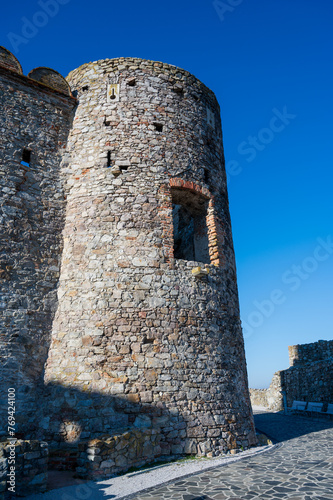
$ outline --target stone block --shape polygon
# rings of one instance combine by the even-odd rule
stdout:
[[[135,420],[134,424],[134,428],[135,427],[139,429],[149,428],[152,426],[152,422],[150,417],[145,415],[138,415]]]
[[[120,455],[115,458],[115,463],[117,467],[126,467],[128,465],[128,461],[127,457],[123,455]]]
[[[33,451],[35,452],[30,452],[24,453],[24,459],[26,460],[30,460],[40,458],[41,455],[39,451]]]
[[[110,468],[114,466],[115,465],[115,461],[111,460],[104,460],[106,461],[102,461],[99,466],[101,469]]]

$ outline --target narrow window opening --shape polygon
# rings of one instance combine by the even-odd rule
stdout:
[[[182,95],[184,93],[184,89],[182,85],[180,84],[175,84],[172,89],[174,92],[180,95]]]
[[[22,159],[21,164],[26,166],[30,166],[31,158],[31,150],[24,148],[22,154]]]
[[[204,181],[207,185],[209,182],[209,170],[205,168],[204,171]]]
[[[206,219],[207,211],[207,200],[200,195],[184,190],[172,189],[173,215],[174,256],[174,258],[190,261],[196,261],[209,264],[210,262],[208,240],[208,235]]]
[[[109,149],[107,152],[107,168],[111,167],[111,152]]]
[[[113,86],[111,92],[110,97],[111,101],[112,100],[116,99],[117,95],[116,97],[115,90],[115,89]]]
[[[173,204],[173,214],[174,236],[174,257],[177,259],[182,259],[191,261],[195,261],[194,236],[194,222],[193,218],[187,209],[181,205]]]
[[[81,90],[83,91],[81,92],[85,92],[89,90],[89,86],[88,85],[84,85],[86,86],[83,86]]]
[[[153,344],[154,342],[154,338],[150,338],[144,337],[143,340],[143,344]]]
[[[155,122],[156,123],[153,123],[154,126],[156,131],[159,133],[161,133],[163,130],[163,124]]]
[[[135,86],[136,86],[136,79],[134,78],[132,78],[127,81],[127,85],[132,87]]]
[[[109,127],[113,126],[111,124],[111,119],[106,117],[104,119],[104,125],[107,127]]]

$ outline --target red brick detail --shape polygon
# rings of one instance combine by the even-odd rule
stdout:
[[[214,205],[214,200],[211,198],[209,202],[206,221],[207,221],[208,238],[209,244],[209,252],[211,264],[220,267],[225,267],[225,256],[223,252],[223,248],[225,237],[225,232],[224,227],[222,222],[216,213]]]
[[[201,186],[191,181],[186,181],[180,178],[171,178],[169,182],[170,182],[170,187],[174,187],[182,189],[186,189],[199,194],[207,198],[211,200],[212,196],[210,192],[207,188]]]
[[[173,228],[172,205],[172,200],[170,188],[168,185],[164,184],[159,188],[160,201],[158,210],[163,230],[163,236],[162,234],[165,257],[167,262],[174,258],[174,247]]]

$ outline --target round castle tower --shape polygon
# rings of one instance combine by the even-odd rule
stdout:
[[[84,420],[77,413],[78,432],[106,432],[119,424],[158,428],[163,436],[161,446],[165,453],[184,453],[215,454],[255,443],[255,436],[248,392],[243,340],[240,324],[235,264],[228,203],[219,106],[213,93],[188,72],[167,64],[132,58],[120,58],[86,64],[70,73],[68,81],[79,102],[62,165],[63,174],[67,179],[67,206],[57,311],[53,327],[52,338],[44,379],[53,386],[64,386],[83,394],[94,394],[100,403],[84,409]]]

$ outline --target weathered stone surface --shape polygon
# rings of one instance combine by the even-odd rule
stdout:
[[[109,477],[120,472],[124,472],[133,466],[140,466],[157,458],[163,454],[159,445],[162,435],[160,429],[156,429],[128,430],[113,436],[104,435],[100,440],[81,441],[79,448],[78,466],[75,470],[79,477],[87,477],[91,479],[104,478]],[[183,453],[183,448],[174,451],[176,453]],[[94,466],[97,462],[98,466]]]
[[[62,247],[62,233],[65,217],[65,194],[63,185],[64,173],[60,168],[60,163],[65,154],[65,148],[71,124],[75,100],[3,67],[0,60],[0,94],[1,110],[0,133],[0,330],[0,369],[1,395],[0,409],[4,414],[3,422],[7,420],[7,388],[15,388],[16,416],[16,431],[20,433],[27,427],[31,430],[38,427],[39,420],[36,416],[36,408],[41,404],[36,393],[36,388],[42,385],[43,366],[46,360],[51,334],[53,316],[57,306],[56,289],[58,285]],[[7,437],[6,428],[2,424],[0,434]]]
[[[46,381],[60,384],[65,383],[81,391],[101,391],[107,404],[114,404],[117,412],[132,404],[131,413],[145,415],[133,420],[135,427],[150,426],[149,414],[175,449],[187,435],[206,442],[208,433],[215,435],[218,446],[227,450],[234,442],[245,443],[254,439],[246,377],[243,342],[240,328],[233,248],[227,199],[219,106],[212,92],[190,74],[167,65],[156,66],[153,62],[134,59],[117,59],[91,63],[75,70],[67,78],[79,102],[67,146],[66,222],[63,233],[64,241],[58,296],[59,300],[46,369]],[[183,248],[184,258],[175,258],[175,215],[172,205],[184,208],[194,232],[194,254]],[[201,282],[192,276],[191,269],[201,264],[207,257],[210,275]],[[109,102],[106,95],[107,84],[114,78],[119,82],[119,101]],[[235,441],[222,438],[221,427],[235,435]],[[215,126],[207,121],[207,108],[215,118]],[[179,238],[189,238],[186,231],[178,226]],[[116,177],[112,171],[113,165],[120,169]]]
[[[276,372],[268,389],[259,390],[257,389],[250,389],[251,401],[252,405],[266,406],[271,410],[276,411],[283,410],[287,401],[287,407],[291,407],[294,400],[310,402],[320,402],[325,403],[324,410],[325,412],[328,403],[332,403],[333,387],[333,341],[325,341],[321,340],[314,343],[289,346],[289,357],[290,367],[289,369]]]
[[[46,491],[48,475],[48,448],[46,442],[17,440],[13,439],[12,441],[0,441],[0,492],[8,490],[3,498],[11,498],[25,496],[33,493],[44,492]],[[15,470],[15,481],[10,485],[10,469],[13,466]],[[7,489],[14,486],[15,491],[14,495],[12,490]],[[12,465],[14,459],[16,465]]]

